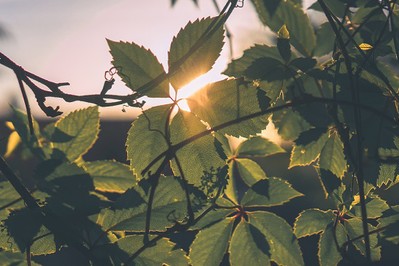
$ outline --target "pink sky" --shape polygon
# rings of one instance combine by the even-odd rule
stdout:
[[[104,81],[103,77],[104,71],[109,68],[111,59],[105,39],[131,41],[144,46],[152,50],[162,64],[166,65],[167,54],[171,40],[188,21],[217,14],[211,0],[199,0],[199,8],[195,7],[191,0],[179,0],[174,8],[171,8],[170,0],[148,0],[144,1],[130,0],[88,0],[84,1],[74,0],[63,1],[57,0],[0,0],[0,22],[10,33],[9,38],[0,40],[0,50],[28,70],[41,76],[56,82],[70,81],[71,86],[65,87],[66,91],[76,94],[91,94],[99,92]],[[243,50],[248,48],[255,43],[267,43],[267,32],[258,19],[252,4],[247,0],[243,8],[237,8],[229,20],[228,25],[234,37],[234,57],[240,56]],[[0,99],[0,114],[6,112],[9,100],[8,95],[19,95],[17,86],[17,82],[11,73],[2,67],[0,73],[0,89],[3,95]],[[225,45],[223,54],[213,69],[203,81],[224,78],[219,73],[224,70],[228,62],[228,46]],[[138,113],[134,110],[129,110],[125,113],[121,112],[122,107],[101,108],[103,117],[116,116],[123,119],[130,119]],[[81,102],[76,104],[57,102],[65,112],[84,106]],[[129,93],[129,89],[124,88],[122,83],[117,83],[113,90],[113,94],[124,94]],[[32,99],[32,105],[35,115],[42,115]],[[225,1],[220,0],[218,4],[223,5]],[[156,100],[154,104],[160,103]]]

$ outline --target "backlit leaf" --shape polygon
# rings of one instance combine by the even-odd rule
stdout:
[[[221,262],[226,252],[230,241],[233,224],[234,219],[225,219],[211,226],[200,231],[197,235],[190,248],[189,256],[191,260],[193,266],[200,265],[198,266],[207,265],[219,265]]]
[[[10,208],[16,208],[23,207],[24,205],[24,201],[23,203],[22,199],[19,201],[17,200],[21,198],[12,185],[7,181],[2,181],[4,182],[0,182],[0,196],[1,194],[0,201],[0,221],[5,219],[8,215],[7,206]],[[9,203],[13,202],[16,201],[14,204],[9,205]]]
[[[213,209],[200,219],[199,218],[198,222],[194,225],[189,228],[193,230],[202,229],[211,226],[216,223],[225,219],[228,215],[232,214],[236,210],[232,209]]]
[[[0,234],[0,247],[6,250],[24,252],[29,248],[33,255],[52,254],[57,250],[53,235],[49,231],[43,224],[43,221],[40,213],[36,211],[32,211],[26,208],[13,211],[7,219],[3,221],[4,229]]]
[[[182,168],[183,173],[188,182],[197,186],[201,185],[202,180],[210,173],[218,172],[223,167],[225,163],[220,157],[217,152],[214,143],[214,138],[210,134],[194,141],[180,149],[175,153]],[[195,135],[206,130],[206,126],[192,113],[180,110],[171,123],[171,140],[173,144],[178,143]],[[181,176],[176,160],[172,160],[172,164],[173,170],[176,176]]]
[[[234,121],[251,114],[261,111],[258,100],[257,94],[259,89],[250,85],[243,84],[240,80],[231,79],[217,82],[208,85],[188,98],[188,104],[192,112],[198,116],[202,120],[206,122],[213,128],[228,122]],[[257,133],[266,128],[268,121],[266,116],[260,116],[237,123],[217,131],[219,132],[235,136],[241,136],[248,137],[249,135]]]
[[[228,177],[228,182],[224,191],[225,195],[231,200],[235,203],[238,204],[239,200],[239,191],[238,180],[236,176],[237,174],[237,169],[233,166],[235,165],[234,161],[230,161],[229,164],[228,174],[229,178]]]
[[[1,265],[6,266],[25,266],[26,264],[26,254],[18,253],[20,252],[15,253],[2,250],[4,251],[0,251],[0,262],[4,263]],[[37,266],[40,265],[34,262],[31,262],[32,264],[30,265],[35,266]]]
[[[211,69],[216,60],[219,56],[223,46],[223,27],[221,27],[213,33],[212,37],[206,39],[206,42],[193,53],[192,54],[192,49],[197,42],[216,18],[206,18],[193,22],[189,22],[178,34],[172,41],[169,53],[169,71],[171,74],[170,82],[176,91],[194,79],[207,72]],[[188,53],[190,56],[187,57]]]
[[[181,266],[189,264],[189,260],[184,251],[180,249],[175,247],[175,245],[166,238],[161,238],[163,239],[158,240],[155,245],[148,247],[143,251],[139,253],[137,257],[133,260],[127,265],[148,266],[171,265],[176,265]],[[142,248],[143,244],[143,236],[130,235],[132,236],[127,236],[114,243],[124,252],[114,252],[112,260],[119,265],[122,265],[129,257]]]
[[[238,77],[242,77],[248,68],[252,65],[255,60],[266,57],[272,58],[276,60],[280,60],[281,63],[284,63],[278,51],[277,47],[273,47],[265,45],[256,45],[246,50],[241,58],[233,60],[228,66],[226,70],[225,70],[223,74],[230,76]]]
[[[241,156],[264,156],[273,155],[273,154],[285,152],[286,151],[273,142],[272,142],[265,138],[258,136],[249,139],[243,142],[238,146],[236,151],[236,155]]]
[[[60,119],[56,122],[54,132],[52,136],[53,148],[54,146],[53,156],[58,157],[65,157],[71,162],[72,162],[78,159],[90,149],[97,139],[99,131],[99,116],[98,107],[97,106],[75,111]]]
[[[274,124],[277,129],[279,134],[283,139],[292,141],[298,138],[301,133],[310,129],[311,125],[307,121],[302,118],[298,112],[290,109],[286,109],[282,111],[274,112],[272,118]]]
[[[238,173],[240,178],[249,186],[251,186],[257,182],[258,181],[266,178],[266,175],[262,168],[254,161],[250,159],[242,159],[236,158],[233,163],[233,167],[236,167]],[[232,178],[239,178],[236,176],[232,176]]]
[[[303,195],[291,187],[292,186],[288,182],[278,178],[272,177],[259,181],[250,188],[245,194],[242,200],[241,199],[241,204],[245,206],[257,206],[268,207],[281,205],[291,200],[292,199]]]
[[[132,172],[128,166],[124,164],[114,161],[96,161],[94,162],[88,162],[84,164],[84,167],[87,172],[93,179],[94,185],[97,190],[109,192],[116,192],[121,193],[133,186],[137,182]]]
[[[276,59],[267,57],[263,57],[255,60],[249,67],[245,70],[244,75],[250,79],[257,80],[272,82],[289,79],[294,76],[295,73],[285,65]]]
[[[151,97],[169,97],[169,85],[164,68],[163,67],[151,51],[134,43],[122,42],[115,42],[108,39],[108,44],[110,48],[110,51],[113,57],[113,65],[118,69],[118,74],[129,88],[142,94]],[[157,78],[163,78],[164,80],[159,84],[153,88],[149,89],[141,89],[141,87]]]
[[[399,208],[396,204],[396,206],[392,206],[391,210],[385,214],[382,218],[378,219],[379,226],[377,227],[382,228],[387,228],[381,232],[381,238],[382,238],[393,243],[397,245],[399,244]]]
[[[265,265],[270,263],[270,247],[262,233],[260,233],[258,229],[243,219],[242,219],[233,232],[229,249],[230,257],[230,262],[232,266],[251,265]]]
[[[296,141],[291,153],[289,169],[295,166],[301,166],[308,165],[315,161],[318,158],[328,139],[328,134],[319,129],[312,129],[302,133]]]
[[[186,215],[186,199],[185,194],[181,187],[180,183],[173,177],[161,177],[154,197],[151,214],[151,230],[165,230],[165,228],[172,225],[177,221],[183,220]],[[122,198],[124,204],[116,205],[114,209],[104,209],[98,217],[97,222],[100,225],[107,231],[144,231],[145,227],[147,208],[147,197],[140,188],[135,188],[136,193],[130,192],[127,198]],[[133,201],[131,198],[133,195]]]
[[[378,218],[382,216],[384,211],[388,210],[389,208],[388,204],[385,201],[378,197],[373,197],[375,198],[367,198],[366,201],[367,217],[371,219],[376,218]],[[356,216],[361,217],[361,209],[360,202],[357,202],[359,203],[352,207],[351,212],[356,215]]]
[[[126,143],[127,149],[127,159],[130,160],[130,166],[134,171],[139,181],[143,177],[141,172],[159,155],[167,150],[168,146],[164,136],[165,136],[165,130],[164,132],[165,125],[171,105],[164,105],[160,106],[157,106],[147,110],[134,121],[129,131]],[[160,166],[162,158],[157,162],[148,170],[152,173],[155,173],[158,167]]]
[[[249,219],[249,223],[258,229],[266,238],[267,244],[268,242],[270,246],[271,260],[275,262],[280,265],[304,265],[301,251],[297,240],[294,235],[290,226],[285,220],[278,216],[272,213],[268,212],[260,211],[254,212],[248,212]]]
[[[322,232],[326,229],[327,225],[334,221],[335,216],[331,210],[325,211],[318,209],[308,209],[301,212],[298,216],[295,221],[294,229],[295,235],[299,238],[308,236]]]
[[[319,262],[321,266],[334,266],[338,264],[342,260],[342,256],[338,250],[343,244],[347,240],[347,236],[344,228],[341,223],[337,223],[336,227],[333,226],[333,221],[326,227],[326,230],[321,234],[318,245],[318,250]],[[338,243],[338,248],[336,244],[336,243]],[[335,242],[336,238],[337,242]]]
[[[346,161],[342,142],[339,137],[338,133],[335,133],[330,136],[325,145],[322,151],[321,151],[319,164],[321,169],[329,170],[338,177],[342,177],[346,169]]]
[[[346,221],[344,225],[348,233],[349,238],[352,239],[360,236],[363,235],[363,227],[362,220],[359,218],[354,218]],[[376,234],[370,234],[369,237],[370,241],[371,253],[371,257],[372,261],[376,261],[380,260],[381,256],[381,248],[378,244],[378,235]],[[364,238],[359,239],[353,242],[354,246],[364,255],[365,255],[365,244]],[[375,227],[369,224],[368,223],[369,228],[369,232],[375,229]]]

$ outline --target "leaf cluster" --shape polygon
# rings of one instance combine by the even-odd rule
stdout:
[[[74,248],[84,255],[86,262],[101,265],[244,265],[261,265],[273,263],[280,265],[305,265],[299,239],[317,234],[317,256],[320,265],[336,265],[340,263],[369,263],[384,260],[384,250],[398,244],[399,208],[385,196],[397,186],[399,145],[398,124],[398,80],[393,68],[397,63],[397,4],[393,1],[341,1],[319,0],[309,8],[325,15],[325,22],[314,26],[299,0],[252,0],[260,19],[275,35],[275,45],[258,44],[246,50],[241,57],[232,61],[224,72],[228,78],[207,85],[186,99],[190,111],[183,110],[176,95],[182,87],[210,70],[221,53],[224,39],[223,25],[229,14],[189,22],[171,41],[166,70],[151,51],[135,43],[108,40],[114,66],[120,78],[135,95],[170,99],[171,103],[146,109],[132,124],[126,140],[127,165],[114,161],[84,161],[83,156],[97,140],[99,130],[99,112],[96,106],[74,111],[42,129],[34,119],[17,109],[8,126],[12,129],[6,156],[11,156],[20,143],[24,153],[35,158],[38,162],[32,174],[32,184],[29,192],[2,158],[0,166],[5,178],[1,180],[0,215],[2,229],[0,236],[0,259],[14,263],[44,255],[54,254],[65,248]],[[260,159],[280,153],[289,153],[289,168],[308,166],[316,174],[325,198],[331,203],[331,209],[322,209],[318,206],[301,210],[294,221],[287,221],[276,211],[276,207],[291,204],[304,195],[282,178],[267,175]],[[271,122],[286,142],[285,148],[258,134]],[[232,143],[238,137],[244,141],[236,145]],[[177,240],[181,236],[186,240],[185,244]]]

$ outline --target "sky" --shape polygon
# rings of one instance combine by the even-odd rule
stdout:
[[[172,39],[187,22],[199,18],[218,15],[211,0],[200,0],[197,8],[191,0],[178,0],[173,9],[169,0],[148,0],[144,1],[132,0],[34,0],[0,0],[0,25],[7,30],[7,38],[0,39],[0,51],[29,71],[55,82],[68,82],[72,85],[62,88],[66,92],[76,94],[89,94],[100,93],[104,80],[104,72],[110,68],[112,59],[105,39],[129,41],[149,48],[163,65],[167,66],[167,53]],[[268,43],[270,32],[261,24],[250,1],[246,0],[243,8],[236,8],[228,21],[227,25],[233,36],[234,59],[239,57],[243,51],[256,43]],[[12,97],[22,103],[16,79],[10,71],[0,65],[0,116],[5,115]],[[225,78],[220,73],[225,69],[229,60],[229,48],[226,43],[222,54],[212,70],[197,83],[203,84]],[[105,118],[131,119],[139,113],[137,109],[125,108],[126,112],[120,107],[101,108],[101,115]],[[60,105],[62,111],[67,112],[87,105],[80,103],[67,103],[60,101],[48,101],[54,105]],[[124,95],[132,92],[120,82],[114,86],[112,93]],[[32,108],[35,116],[43,116],[42,111],[36,106],[34,98],[30,95]],[[162,103],[156,100],[149,102],[148,106]],[[182,95],[188,95],[193,89],[188,88]],[[219,5],[223,6],[225,0],[218,0]]]

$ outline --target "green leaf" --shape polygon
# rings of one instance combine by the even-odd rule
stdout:
[[[310,129],[311,125],[305,120],[301,117],[299,113],[290,109],[286,109],[282,111],[274,112],[272,118],[274,124],[277,129],[279,134],[283,139],[292,141],[298,138],[301,133]]]
[[[236,152],[234,153],[238,156],[264,156],[273,155],[273,154],[285,152],[285,150],[281,148],[281,147],[265,138],[258,136],[249,139],[241,143],[240,144],[237,148]]]
[[[384,217],[378,219],[378,228],[386,228],[380,234],[383,239],[391,242],[397,245],[399,244],[399,210],[398,206],[392,206],[392,209],[388,212],[384,213]]]
[[[16,108],[12,108],[13,114],[11,121],[15,130],[19,135],[22,142],[32,153],[37,155],[41,158],[45,158],[45,155],[42,149],[42,147],[38,139],[40,136],[40,131],[38,122],[32,117],[34,135],[31,134],[28,124],[28,118],[26,113]]]
[[[395,180],[396,176],[397,169],[397,165],[393,164],[381,164],[379,168],[378,178],[376,182],[377,187],[380,187],[384,185],[387,185]]]
[[[134,258],[128,265],[143,266],[176,265],[180,266],[185,265],[189,265],[189,260],[184,251],[178,248],[166,238],[162,238],[157,241],[155,245],[147,247]],[[117,265],[125,265],[125,261],[143,247],[143,236],[131,235],[122,238],[114,243],[119,249],[112,250],[109,246],[103,246],[108,249],[102,252],[101,248],[97,250],[98,256],[104,255],[111,251],[112,261]]]
[[[223,220],[226,219],[229,215],[234,213],[236,211],[233,209],[212,209],[204,216],[200,218],[196,224],[190,227],[190,230],[196,230],[203,229]]]
[[[241,204],[245,206],[257,206],[268,207],[281,205],[291,200],[292,199],[303,195],[291,187],[291,184],[284,180],[274,177],[270,177],[272,178],[264,179],[259,181],[250,188],[245,194],[242,200],[241,199]]]
[[[233,60],[228,66],[226,70],[222,73],[229,76],[242,77],[248,68],[252,65],[255,60],[266,57],[272,58],[278,60],[282,63],[284,63],[278,51],[277,47],[273,47],[265,45],[256,45],[246,50],[241,58]]]
[[[144,231],[145,227],[147,208],[147,196],[145,196],[143,191],[139,187],[132,191],[128,190],[127,198],[122,197],[123,204],[119,203],[120,206],[116,205],[114,209],[104,209],[98,217],[96,222],[103,227],[105,231],[132,231],[137,232]],[[151,214],[151,230],[165,230],[165,228],[172,225],[179,220],[183,220],[186,215],[186,199],[185,194],[181,187],[180,183],[173,177],[161,177],[154,197]],[[143,204],[143,198],[145,198],[145,202]]]
[[[245,77],[255,80],[259,80],[271,82],[277,82],[275,81],[285,80],[289,79],[294,76],[295,73],[284,64],[274,58],[265,57],[254,60],[244,73]]]
[[[383,214],[383,212],[389,209],[389,206],[385,201],[378,197],[373,197],[375,198],[367,198],[366,201],[367,217],[371,219],[380,218]],[[358,204],[352,207],[351,212],[355,215],[359,217],[361,217],[361,210],[360,201]]]
[[[121,193],[136,184],[136,180],[132,172],[128,166],[124,164],[114,161],[96,161],[94,162],[88,162],[84,164],[84,167],[87,172],[93,179],[94,185],[97,190],[107,192],[114,192]]]
[[[342,259],[341,255],[337,248],[335,240],[336,239],[339,247],[341,248],[343,244],[347,239],[347,235],[346,235],[344,227],[341,223],[337,223],[336,227],[335,229],[333,225],[332,221],[326,228],[326,230],[321,234],[318,245],[318,252],[319,262],[321,266],[334,266],[338,264]]]
[[[21,139],[17,131],[13,131],[8,135],[7,146],[6,148],[3,152],[3,146],[0,147],[2,149],[0,152],[0,154],[2,154],[4,158],[8,158],[18,147],[21,142]]]
[[[17,253],[6,251],[2,250],[4,251],[0,251],[0,261],[2,266],[24,266],[27,264],[26,259],[26,254],[23,254],[19,252]],[[36,262],[31,262],[31,265],[33,266],[37,266],[40,264],[34,263]]]
[[[89,107],[85,109],[81,109],[73,112],[62,118],[56,122],[54,132],[52,136],[53,147],[54,149],[53,156],[59,158],[59,157],[68,159],[71,162],[78,160],[90,149],[97,139],[99,131],[99,117],[98,106],[93,107]]]
[[[335,221],[335,216],[331,210],[325,211],[318,209],[308,209],[301,212],[298,216],[295,221],[294,227],[294,231],[295,235],[299,238],[308,236],[322,232],[326,229],[327,225]]]
[[[258,100],[257,94],[259,89],[250,85],[245,85],[239,80],[232,79],[230,80],[225,80],[213,83],[208,85],[190,97],[188,99],[188,104],[192,112],[198,116],[202,120],[206,122],[213,128],[225,123],[234,121],[248,115],[261,111]],[[218,131],[218,132],[235,136],[242,136],[247,137],[265,129],[268,122],[267,116],[258,116],[258,117],[235,123]]]
[[[313,167],[317,173],[317,179],[319,180],[323,190],[325,198],[326,198],[333,193],[333,191],[339,188],[343,181],[333,174],[328,170],[321,169],[317,166],[316,165]]]
[[[225,195],[236,204],[238,204],[239,200],[239,190],[238,181],[236,177],[236,174],[237,170],[234,166],[235,164],[233,160],[229,162],[228,176],[229,176],[228,182],[224,191]]]
[[[297,240],[294,235],[290,226],[285,220],[278,216],[269,212],[257,211],[255,212],[248,212],[249,222],[251,224],[259,230],[266,238],[267,244],[268,242],[270,246],[271,260],[278,264],[285,265],[304,265],[300,248]]]
[[[200,38],[203,38],[203,35],[211,24],[218,18],[206,18],[193,22],[189,22],[184,29],[181,29],[177,36],[173,38],[170,49],[169,56],[169,72],[171,73],[170,82],[176,91],[186,84],[210,70],[219,56],[223,47],[224,31],[222,26],[214,32],[211,37],[207,38],[205,42],[193,53],[193,48]]]
[[[258,13],[260,20],[273,31],[276,32],[285,24],[290,34],[290,40],[292,45],[301,53],[306,56],[310,56],[315,46],[315,37],[313,29],[309,19],[300,6],[296,5],[291,1],[277,0],[269,1],[271,0],[252,0]]]
[[[349,238],[352,239],[363,235],[363,227],[362,220],[359,218],[354,218],[347,220],[344,225],[348,233]],[[381,248],[378,244],[378,235],[376,234],[370,234],[369,237],[370,240],[371,256],[372,261],[379,261],[381,258]],[[354,246],[364,255],[365,255],[365,244],[364,238],[359,239],[353,242]],[[368,223],[369,231],[375,230],[376,228]]]
[[[317,63],[316,59],[308,57],[300,57],[291,61],[289,65],[294,67],[302,71],[303,72],[307,72],[315,67]]]
[[[200,186],[206,176],[211,173],[218,172],[225,164],[224,160],[221,159],[216,150],[214,143],[214,137],[209,134],[194,141],[180,149],[176,153],[176,157],[177,157],[185,177],[188,182],[197,186]],[[201,132],[206,131],[206,126],[192,113],[181,110],[179,110],[178,114],[174,117],[170,127],[171,133],[171,140],[172,144],[176,144],[189,138]],[[180,176],[182,175],[177,164],[176,160],[172,160],[172,169],[176,176]]]
[[[141,172],[159,155],[167,150],[168,146],[165,137],[165,132],[164,130],[169,110],[170,112],[171,105],[164,105],[160,106],[157,106],[147,110],[134,121],[129,131],[126,143],[127,149],[127,159],[130,160],[130,166],[134,171],[138,180],[142,179],[143,177]],[[155,173],[157,169],[161,164],[162,158],[152,166],[149,170],[151,173]]]
[[[335,35],[331,28],[329,22],[324,22],[326,23],[321,24],[319,28],[316,31],[316,38],[317,36],[316,46],[314,47],[313,54],[315,56],[322,56],[331,52],[332,52],[334,45],[335,39]]]
[[[12,211],[5,221],[3,221],[4,229],[0,234],[0,247],[4,250],[25,252],[29,247],[32,255],[53,254],[57,249],[54,241],[54,237],[42,223],[42,215],[37,211],[33,211],[25,208]]]
[[[0,182],[0,221],[5,219],[8,215],[9,214],[8,209],[11,208],[16,209],[14,208],[24,207],[24,203],[20,196],[16,191],[12,185],[7,181],[3,182]],[[22,200],[16,202],[13,204],[9,205],[10,203],[15,201],[19,199],[21,199]]]
[[[252,186],[254,184],[258,181],[266,178],[266,175],[262,168],[254,161],[250,159],[242,159],[236,158],[233,162],[233,163],[232,167],[236,167],[237,171],[236,171],[239,175],[239,176],[248,186]],[[234,175],[230,177],[236,179],[238,178],[238,177]]]
[[[322,129],[315,128],[305,132],[303,132],[295,142],[295,144],[291,153],[289,168],[296,166],[303,166],[308,165],[316,161],[324,147],[328,139],[328,134]]]
[[[233,228],[234,220],[235,219],[229,218],[221,221],[211,226],[200,231],[197,235],[190,248],[189,256],[191,260],[193,266],[200,265],[219,265],[221,262],[227,250],[230,241],[232,228]]]
[[[255,227],[243,219],[242,219],[233,232],[229,249],[230,257],[230,262],[232,266],[239,265],[237,266],[246,265],[265,265],[270,263],[270,247],[262,233]]]
[[[343,149],[343,144],[340,139],[338,133],[331,134],[320,154],[320,159],[319,163],[321,168],[326,170],[330,170],[332,173],[341,178],[346,170],[346,164],[345,155]]]
[[[232,150],[230,146],[228,138],[224,135],[217,132],[214,133],[215,139],[215,146],[217,151],[222,159],[226,160],[234,155]]]
[[[125,83],[127,87],[143,95],[150,97],[169,97],[169,85],[164,68],[158,61],[154,54],[149,50],[145,49],[145,48],[134,43],[120,42],[115,42],[107,39],[110,50],[113,57],[113,65],[118,69],[118,74]],[[146,88],[144,89],[140,88],[158,78],[163,78],[164,80],[157,86],[149,90]]]
[[[93,181],[83,168],[73,163],[68,162],[60,164],[60,162],[56,160],[49,160],[40,164],[35,174],[38,189],[48,194],[46,196],[47,206],[54,213],[60,216],[69,217],[77,212],[81,215],[85,214],[88,215],[99,211],[100,207],[102,204],[101,200],[93,193],[94,189]]]

